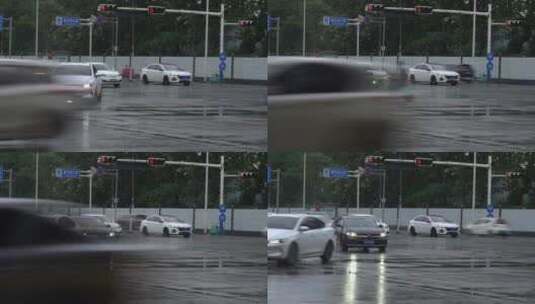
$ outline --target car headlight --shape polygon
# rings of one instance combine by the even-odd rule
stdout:
[[[386,237],[387,233],[386,235],[386,232],[382,232],[380,235],[380,237],[384,237],[382,238]]]
[[[276,239],[274,240],[270,240],[269,243],[271,245],[276,245],[284,243],[284,239]]]
[[[83,87],[84,89],[88,89],[91,88],[91,84],[84,84]]]
[[[359,235],[355,232],[346,232],[346,236],[353,237],[355,237]]]

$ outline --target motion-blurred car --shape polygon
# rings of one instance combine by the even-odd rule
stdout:
[[[465,232],[476,235],[511,235],[511,229],[508,224],[507,221],[502,218],[494,218],[484,217],[486,218],[481,218],[477,220],[471,224],[467,225],[464,229]]]
[[[82,214],[82,216],[87,217],[93,217],[97,219],[106,225],[110,230],[112,232],[116,235],[114,236],[119,236],[122,232],[122,228],[119,224],[108,219],[105,215],[101,214],[95,214],[91,213],[89,214]]]
[[[140,226],[140,230],[144,235],[155,234],[160,234],[166,237],[173,235],[181,235],[185,238],[189,238],[192,233],[192,226],[189,224],[173,216],[157,215],[152,215],[154,216],[149,216],[141,222]]]
[[[421,82],[425,82],[434,85],[445,83],[451,84],[453,86],[457,85],[460,81],[460,77],[459,73],[450,70],[442,65],[435,64],[421,63],[409,68],[409,78],[412,83]]]
[[[24,140],[55,137],[64,131],[68,114],[74,109],[71,104],[67,102],[73,96],[80,94],[84,91],[83,86],[72,87],[55,82],[53,74],[56,65],[50,62],[23,60],[0,59],[0,140]]]
[[[410,220],[408,226],[408,230],[411,235],[415,236],[420,234],[427,235],[434,237],[445,235],[449,235],[452,237],[457,237],[460,233],[459,225],[453,223],[444,217],[440,215],[420,215]]]
[[[337,220],[335,224],[337,229],[338,240],[343,251],[346,252],[351,248],[360,248],[367,252],[368,252],[370,248],[376,248],[381,252],[385,252],[388,241],[388,235],[384,228],[379,226],[379,222],[375,216],[366,214],[353,214],[355,215],[344,216]]]
[[[472,66],[468,64],[459,64],[455,65],[445,65],[446,69],[457,72],[460,76],[460,81],[470,82],[474,81],[475,77],[475,72]]]
[[[181,83],[186,86],[189,86],[192,80],[192,76],[191,73],[180,68],[176,65],[167,63],[163,63],[161,64],[155,64],[149,65],[143,68],[141,73],[141,77],[144,84],[147,84],[151,82],[156,82],[161,83],[164,85],[169,85],[173,83]]]
[[[267,225],[268,259],[273,260],[277,260],[280,264],[295,265],[301,258],[314,257],[320,257],[323,264],[328,263],[331,259],[335,249],[336,239],[334,228],[328,225],[323,221],[321,216],[308,215],[304,214],[273,214],[268,217]]]
[[[381,149],[390,141],[389,134],[400,127],[406,125],[406,120],[402,120],[391,114],[413,98],[410,94],[399,89],[406,85],[407,73],[398,66],[377,65],[355,61],[351,62],[333,59],[319,58],[270,58],[268,62],[268,143],[270,150],[279,151],[311,150],[330,151],[348,151],[368,149]]]
[[[147,218],[147,215],[139,214],[135,214],[130,215],[124,215],[119,217],[116,221],[121,227],[124,231],[130,231],[130,227],[131,227],[133,231],[140,231],[140,226],[141,222]]]
[[[122,81],[122,77],[120,73],[117,71],[109,67],[107,64],[103,63],[95,62],[96,63],[91,63],[95,69],[96,71],[96,77],[101,79],[103,87],[105,85],[111,85],[116,88],[120,87]]]
[[[54,69],[54,78],[57,83],[67,86],[70,86],[83,89],[83,91],[67,101],[82,108],[96,106],[101,102],[103,90],[102,89],[102,80],[96,76],[97,71],[93,64],[89,63],[62,63]]]
[[[74,231],[86,237],[107,239],[108,238],[114,238],[118,236],[115,231],[100,218],[93,216],[73,216],[72,218],[76,224]]]
[[[3,269],[0,273],[1,303],[52,304],[91,303],[113,304],[124,303],[121,299],[115,297],[120,284],[110,266],[112,249],[90,241],[74,231],[63,227],[50,218],[35,213],[35,201],[31,199],[0,199],[0,263]],[[39,206],[53,207],[57,203],[40,199]]]

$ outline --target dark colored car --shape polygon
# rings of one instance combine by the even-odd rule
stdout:
[[[368,252],[370,248],[376,248],[381,252],[385,252],[387,246],[388,238],[384,229],[379,227],[377,220],[373,215],[351,215],[349,216],[344,216],[340,218],[335,222],[338,238],[342,251],[347,252],[351,248],[360,248],[367,252]]]
[[[116,235],[108,225],[99,218],[90,216],[76,216],[71,218],[76,224],[73,230],[82,235],[86,237],[107,238],[112,238],[116,236]]]
[[[111,266],[111,253],[101,249],[96,251],[95,243],[80,235],[73,230],[65,229],[50,217],[46,217],[36,214],[31,210],[35,210],[35,203],[32,199],[25,202],[17,200],[16,204],[0,199],[0,269],[1,303],[49,304],[98,303],[104,304],[113,303],[125,303],[115,296],[118,289],[118,284]]]
[[[461,81],[470,82],[472,82],[475,78],[475,74],[474,70],[471,65],[467,64],[459,64],[457,65],[445,65],[446,68],[452,71],[459,73]]]
[[[132,231],[139,231],[141,222],[147,218],[147,215],[139,214],[133,214],[131,215],[124,215],[119,217],[116,221],[121,227],[124,231],[130,231],[130,223],[132,223]]]

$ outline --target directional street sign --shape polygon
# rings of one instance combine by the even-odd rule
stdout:
[[[56,26],[79,26],[80,24],[80,19],[79,17],[65,16],[56,16],[55,22]]]
[[[489,206],[488,205],[486,209],[487,213],[487,217],[492,218],[494,217],[494,206],[490,205]]]
[[[345,168],[324,168],[322,172],[322,176],[328,178],[345,178],[349,177],[348,170]]]
[[[342,16],[324,16],[323,19],[323,24],[327,26],[340,27],[346,27],[348,22],[348,17]]]
[[[80,178],[80,170],[76,169],[70,169],[60,168],[56,168],[55,171],[55,177],[63,179],[75,179]]]

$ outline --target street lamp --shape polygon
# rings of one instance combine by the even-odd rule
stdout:
[[[306,8],[307,0],[303,0],[303,30],[302,49],[302,55],[303,57],[306,56]]]

